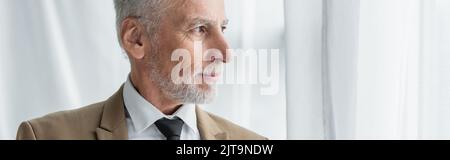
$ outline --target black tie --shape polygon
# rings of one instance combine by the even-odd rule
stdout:
[[[155,124],[161,133],[165,136],[166,136],[167,140],[180,140],[181,133],[184,123],[179,117],[172,119],[162,118],[159,120],[155,122]]]

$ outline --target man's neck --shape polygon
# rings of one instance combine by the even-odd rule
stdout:
[[[154,106],[159,110],[166,115],[173,115],[182,105],[181,103],[171,100],[165,97],[162,91],[154,82],[150,80],[146,77],[142,75],[134,74],[132,73],[130,77],[131,82],[132,84],[141,96]]]

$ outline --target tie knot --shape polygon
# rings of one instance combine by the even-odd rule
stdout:
[[[181,133],[184,122],[179,118],[177,117],[173,119],[163,118],[162,118],[155,122],[155,124],[159,130],[167,139],[168,140],[180,140]]]

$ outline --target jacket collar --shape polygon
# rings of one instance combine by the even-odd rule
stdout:
[[[126,123],[125,113],[125,109],[123,100],[122,96],[123,92],[123,85],[118,91],[105,102],[102,115],[100,126],[96,130],[98,140],[124,140],[128,139],[128,131]]]
[[[197,107],[197,123],[198,127],[201,137],[202,140],[227,140],[229,139],[226,131],[219,127],[219,126],[216,122],[208,113],[204,111],[198,106]]]
[[[97,138],[99,140],[128,140],[128,129],[126,123],[125,107],[123,99],[123,84],[120,89],[115,94],[105,101],[101,120],[100,125],[96,130]],[[199,130],[200,134],[202,140],[225,140],[229,139],[226,132],[221,128],[218,125],[214,119],[208,113],[197,106],[196,108],[197,120],[197,126]]]

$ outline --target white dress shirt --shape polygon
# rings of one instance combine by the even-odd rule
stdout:
[[[164,114],[140,95],[135,88],[131,81],[129,77],[124,86],[123,91],[123,97],[127,112],[127,118],[126,118],[128,129],[128,134],[129,140],[166,140],[166,138],[158,129],[154,123],[160,119],[164,117],[171,119],[177,117],[184,121],[184,125],[183,125],[180,140],[200,140],[200,135],[197,127],[196,106],[193,104],[186,104],[179,108],[174,114],[169,116]]]

